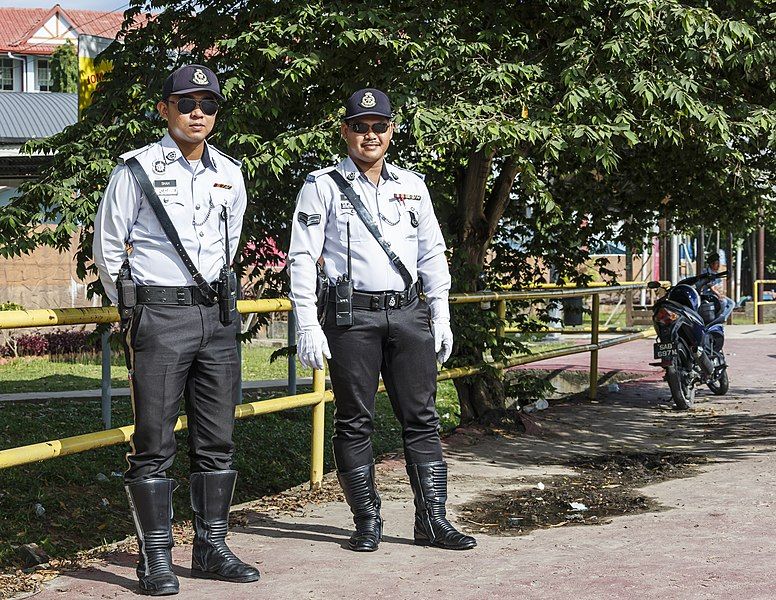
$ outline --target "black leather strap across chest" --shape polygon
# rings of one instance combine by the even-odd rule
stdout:
[[[143,168],[135,157],[131,157],[124,162],[133,174],[156,216],[164,232],[180,257],[184,265],[205,297],[216,303],[218,299],[217,293],[205,279],[196,267],[186,251],[174,226],[162,204],[152,184]]]
[[[390,247],[388,243],[382,236],[370,213],[364,205],[359,196],[352,187],[338,171],[334,170],[325,174],[332,178],[340,190],[346,197],[354,208],[356,213],[391,261],[397,269],[405,285],[405,289],[409,289],[413,282],[413,278],[409,271],[395,252]]]

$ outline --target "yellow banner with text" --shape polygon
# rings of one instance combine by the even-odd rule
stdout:
[[[92,103],[94,93],[97,86],[112,69],[112,62],[98,59],[98,55],[110,45],[114,40],[110,38],[88,35],[79,35],[78,42],[79,81],[78,90],[79,117],[84,109]]]

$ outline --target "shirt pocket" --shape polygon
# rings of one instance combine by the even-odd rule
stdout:
[[[159,198],[162,208],[169,218],[178,233],[191,223],[191,218],[190,211],[183,199],[176,196]],[[149,201],[143,195],[143,200],[145,203],[146,213],[145,215],[147,228],[150,233],[159,237],[167,238],[161,223]]]
[[[362,243],[366,238],[370,234],[351,204],[344,196],[340,196],[335,206],[336,225],[340,240],[343,246],[347,246],[349,236],[350,243]]]
[[[417,240],[420,217],[419,211],[417,207],[403,205],[400,207],[401,217],[401,232],[404,238],[408,240]]]
[[[210,193],[208,209],[211,213],[205,224],[208,229],[217,233],[223,238],[225,217],[227,222],[231,215],[232,208],[235,198],[235,192],[231,190],[213,188]]]

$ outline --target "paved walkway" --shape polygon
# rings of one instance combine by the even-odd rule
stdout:
[[[776,416],[773,392],[776,381],[776,341],[768,336],[751,339],[734,335],[728,340],[731,389],[725,398],[699,392],[694,412],[673,411],[666,386],[654,368],[645,379],[621,384],[619,392],[603,390],[599,401],[570,400],[553,402],[548,410],[532,415],[543,432],[539,435],[486,435],[475,429],[461,430],[446,439],[445,450],[451,473],[449,506],[454,517],[478,537],[479,546],[471,552],[460,553],[412,546],[412,501],[402,462],[392,457],[378,464],[378,477],[386,522],[385,539],[376,553],[356,555],[344,548],[351,527],[348,509],[340,500],[306,505],[290,512],[271,509],[277,502],[271,498],[243,507],[242,525],[229,536],[235,552],[262,570],[262,581],[252,585],[238,585],[190,579],[188,569],[191,546],[176,546],[173,556],[181,582],[181,598],[324,600],[344,598],[375,599],[570,599],[776,599],[776,510]],[[521,537],[485,535],[456,510],[465,501],[525,487],[525,477],[539,478],[549,488],[555,475],[569,473],[569,459],[617,450],[672,451],[704,454],[710,460],[695,477],[667,481],[641,490],[666,508],[657,512],[614,518],[608,525],[544,528]],[[116,552],[88,568],[54,579],[35,599],[135,598],[134,555]],[[602,351],[601,364],[605,368],[651,363],[651,342],[646,340]],[[323,489],[333,495],[337,484],[329,473]]]

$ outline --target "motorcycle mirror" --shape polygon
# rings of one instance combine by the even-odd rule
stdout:
[[[661,287],[661,285],[659,281],[651,281],[647,283],[647,288],[650,289],[656,289]]]

